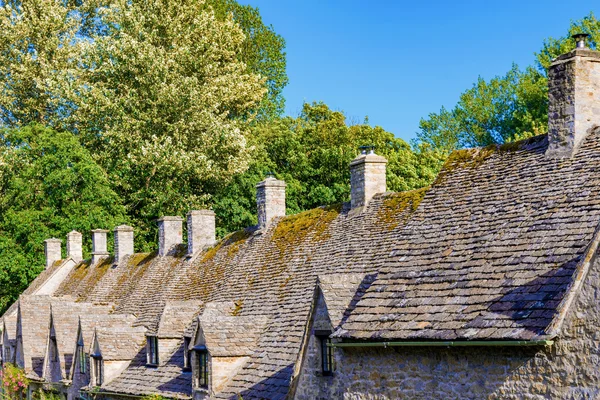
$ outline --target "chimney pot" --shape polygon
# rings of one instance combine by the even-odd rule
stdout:
[[[267,227],[274,218],[286,216],[286,199],[285,194],[286,184],[283,180],[279,180],[272,176],[267,176],[265,179],[256,185],[257,193],[256,191],[258,215],[258,225],[259,229],[263,229]]]
[[[114,228],[115,254],[115,263],[122,261],[126,256],[134,254],[134,231],[133,227],[126,225],[121,225]]]
[[[216,240],[216,236],[215,213],[211,210],[192,210],[187,215],[188,245],[188,255],[191,255],[213,245]]]
[[[66,245],[67,251],[67,257],[72,258],[76,262],[81,262],[83,258],[82,251],[82,234],[74,230],[67,234],[67,241]]]
[[[183,243],[183,218],[176,216],[164,216],[158,219],[159,239],[159,256],[166,256],[173,248],[175,246]]]
[[[353,209],[366,206],[375,194],[386,192],[386,168],[387,160],[383,157],[375,154],[374,150],[374,146],[360,146],[361,154],[350,163],[351,185],[351,208]]]
[[[589,34],[585,33],[579,33],[572,36],[572,37],[576,42],[576,48],[581,49],[585,49],[586,47],[586,41],[590,36]]]
[[[62,259],[61,250],[61,246],[62,240],[55,238],[51,238],[44,241],[45,251],[46,265],[46,269],[50,268],[55,262]]]
[[[108,230],[100,229],[91,230],[92,234],[92,258],[91,265],[97,264],[101,259],[109,256],[107,249],[107,238]]]

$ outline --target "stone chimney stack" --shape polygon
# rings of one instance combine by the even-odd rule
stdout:
[[[274,218],[286,216],[286,204],[285,193],[286,183],[281,180],[277,180],[272,174],[268,174],[267,178],[256,185],[257,193],[256,192],[258,215],[258,223],[259,229],[263,229],[267,227]]]
[[[165,256],[175,246],[183,243],[183,218],[176,216],[164,216],[158,220],[159,238],[159,250],[158,252],[159,256]]]
[[[67,251],[67,257],[72,258],[75,262],[79,262],[83,259],[82,248],[82,234],[74,230],[67,234],[67,241],[66,245]]]
[[[216,236],[215,213],[210,210],[192,210],[187,215],[188,251],[188,255],[191,255],[205,248],[213,245],[216,240]]]
[[[107,238],[108,230],[100,229],[92,230],[92,258],[91,265],[97,264],[101,259],[109,256],[107,249]]]
[[[366,206],[376,193],[386,193],[386,169],[387,159],[381,156],[376,155],[372,146],[363,146],[361,149],[361,154],[350,163],[351,185],[351,208],[353,209]]]
[[[126,256],[134,254],[134,231],[131,226],[123,225],[119,225],[114,230],[114,237],[115,259],[115,263],[119,262]]]
[[[51,238],[44,241],[45,251],[46,265],[46,269],[50,267],[57,261],[62,259],[61,250],[61,246],[62,240],[55,238]]]
[[[600,123],[600,52],[591,50],[586,47],[585,40],[589,35],[585,34],[573,35],[577,43],[577,48],[556,58],[551,65],[548,72],[549,106],[548,115],[549,119],[548,132],[549,146],[545,155],[552,158],[562,158],[574,155],[588,133]]]

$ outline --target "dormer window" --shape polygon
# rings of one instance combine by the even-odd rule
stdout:
[[[58,362],[58,353],[57,340],[55,335],[51,335],[53,336],[50,336],[50,340],[51,348],[50,346],[51,356],[51,361],[56,362]]]
[[[321,371],[323,376],[332,376],[335,368],[334,361],[334,357],[333,348],[331,345],[332,342],[330,337],[331,333],[330,331],[318,331],[314,333],[318,340],[320,345],[321,365]]]
[[[159,362],[158,345],[158,336],[147,336],[147,365],[152,366],[158,366]]]
[[[87,372],[87,362],[85,353],[84,348],[84,343],[80,340],[77,344],[77,354],[79,366],[79,370],[80,374],[86,374]]]
[[[93,362],[92,361],[93,369],[93,379],[95,386],[101,386],[103,382],[102,360],[102,356],[97,354],[93,354],[95,355],[91,355]]]
[[[208,356],[208,352],[205,346],[197,346],[193,349],[196,354],[196,363],[195,384],[196,388],[204,389],[208,389],[209,383],[209,373]]]
[[[186,371],[190,371],[191,369],[191,359],[190,361],[191,354],[189,348],[189,347],[191,343],[191,338],[189,337],[184,337],[184,341],[183,345],[184,347],[183,351],[184,357],[184,361],[183,370]]]

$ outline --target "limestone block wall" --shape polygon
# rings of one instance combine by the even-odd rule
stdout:
[[[258,224],[261,229],[266,227],[274,218],[286,216],[286,203],[285,190],[286,186],[285,182],[271,177],[269,177],[256,185],[257,193],[256,192],[257,202]]]
[[[549,145],[548,154],[557,157],[570,157],[577,149],[589,131],[600,124],[600,73],[600,52],[578,49],[558,58],[551,66],[548,73],[549,83]]]
[[[295,398],[299,400],[318,399],[476,399],[600,399],[600,268],[596,260],[566,318],[560,335],[551,347],[510,347],[428,348],[424,347],[370,348],[356,348],[336,349],[336,371],[332,377],[320,376],[320,352],[317,339],[311,335],[297,382]]]
[[[115,262],[119,262],[125,257],[134,253],[134,232],[131,226],[124,225],[120,225],[114,229],[114,240]]]
[[[210,210],[192,210],[187,215],[188,245],[188,254],[193,254],[201,250],[206,247],[214,245],[216,238],[216,232],[215,213]]]
[[[183,243],[183,220],[181,217],[173,216],[166,216],[158,219],[159,241],[159,255],[164,256],[177,245]]]
[[[351,181],[351,208],[365,207],[375,194],[386,192],[386,168],[387,160],[383,157],[373,154],[363,154],[352,161],[350,165]]]

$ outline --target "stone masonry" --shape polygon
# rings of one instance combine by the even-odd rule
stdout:
[[[92,256],[91,265],[96,265],[102,258],[110,256],[107,250],[107,236],[108,230],[100,229],[92,230]]]
[[[352,209],[366,206],[375,194],[386,192],[386,167],[387,161],[384,157],[376,155],[372,152],[368,153],[364,152],[356,158],[350,164],[351,184],[351,205]]]
[[[600,112],[600,53],[586,49],[576,49],[559,57],[552,63],[548,74],[549,88],[549,116],[548,135],[549,141],[548,156],[557,158],[570,157],[579,147],[583,139],[591,129],[598,125]]]
[[[320,372],[320,353],[319,340],[311,334],[301,372],[295,400],[333,399],[357,400],[428,399],[529,399],[533,400],[552,399],[597,399],[600,395],[600,349],[598,345],[600,338],[600,310],[598,306],[598,294],[600,290],[600,263],[596,260],[576,301],[566,317],[561,335],[552,346],[512,347],[413,347],[341,348],[335,349],[336,369],[333,376],[323,376]]]
[[[56,238],[52,238],[44,241],[45,248],[46,270],[50,267],[57,261],[62,259],[61,252],[61,240]]]
[[[259,229],[263,229],[269,225],[274,218],[285,216],[286,212],[285,193],[286,184],[284,181],[278,180],[272,177],[268,177],[256,185],[257,191],[258,225]]]
[[[125,257],[134,253],[134,232],[132,226],[123,225],[119,225],[114,230],[114,237],[115,245],[114,243],[115,253],[115,262],[119,262],[121,260]]]
[[[164,256],[177,245],[183,243],[183,224],[182,226],[183,218],[176,216],[165,216],[159,219],[158,218],[159,242],[159,249],[158,251],[160,256]]]
[[[82,234],[76,231],[72,231],[67,234],[67,241],[66,245],[67,251],[67,257],[73,258],[73,261],[78,262],[83,259],[82,248]]]
[[[216,239],[215,212],[209,210],[192,210],[187,215],[188,243],[188,254],[191,255],[215,243]]]

